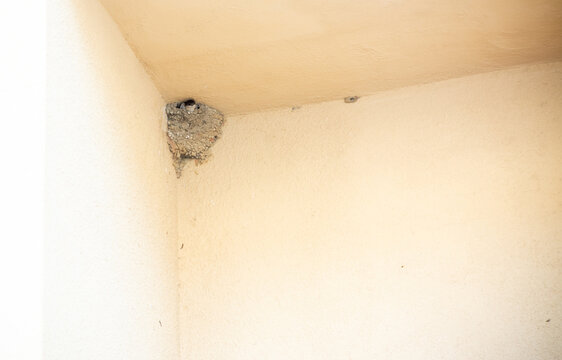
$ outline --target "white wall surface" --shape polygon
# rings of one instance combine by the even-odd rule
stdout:
[[[531,359],[556,360],[562,357],[562,62],[518,68],[382,93],[348,104],[340,101],[229,118],[222,138],[213,148],[214,157],[203,166],[187,165],[180,183],[178,207],[181,298],[180,318],[182,359],[192,359]]]
[[[562,357],[562,94],[562,63],[535,65],[381,93],[348,105],[340,101],[228,118],[222,137],[213,148],[214,157],[200,167],[190,162],[177,184],[163,132],[163,100],[109,16],[97,1],[60,0],[49,3],[45,272],[44,341],[45,359],[179,359],[194,359],[558,359]]]
[[[172,360],[178,358],[177,300],[177,261],[176,181],[163,131],[163,100],[104,8],[95,0],[60,0],[49,2],[48,11],[47,147],[46,192],[46,210],[44,338],[45,358],[50,360],[71,359],[161,359]],[[33,167],[33,159],[21,159]],[[21,119],[12,119],[25,122],[25,112]],[[26,141],[22,133],[22,147]]]

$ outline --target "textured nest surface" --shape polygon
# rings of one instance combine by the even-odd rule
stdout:
[[[205,160],[210,154],[209,150],[212,146],[222,134],[221,129],[224,122],[224,117],[219,111],[204,104],[195,102],[194,100],[188,100],[181,102],[166,104],[168,145],[173,156],[176,173],[178,178],[181,176],[181,171],[187,159],[192,159]]]

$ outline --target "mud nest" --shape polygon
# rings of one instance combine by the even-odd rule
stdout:
[[[203,161],[207,159],[210,154],[209,150],[214,143],[219,139],[222,133],[221,129],[224,122],[224,116],[217,110],[202,103],[190,99],[180,102],[171,103],[166,105],[167,123],[167,132],[169,148],[173,156],[174,167],[178,178],[181,176],[181,171],[187,160],[192,159]]]

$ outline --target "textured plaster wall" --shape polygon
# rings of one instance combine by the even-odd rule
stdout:
[[[110,17],[96,0],[57,0],[48,3],[48,49],[46,210],[44,338],[45,358],[50,360],[69,359],[178,359],[177,292],[177,260],[176,181],[162,126],[164,102]],[[24,147],[26,139],[25,132],[13,136],[20,136]],[[33,167],[33,159],[21,159]],[[25,122],[25,108],[20,119],[15,120]],[[29,106],[34,106],[33,99],[29,99]]]
[[[558,359],[562,358],[562,100],[562,62],[513,69],[398,90],[360,99],[355,105],[340,101],[228,118],[222,139],[213,147],[214,158],[202,166],[187,165],[181,180],[178,205],[181,300],[180,314],[182,359]]]

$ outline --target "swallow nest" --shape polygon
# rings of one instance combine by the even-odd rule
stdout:
[[[173,157],[173,162],[177,177],[181,176],[182,169],[188,159],[194,159],[198,161],[205,161],[210,155],[209,150],[222,134],[221,129],[224,122],[224,116],[217,110],[202,103],[190,99],[180,102],[171,103],[166,105],[168,145]]]

